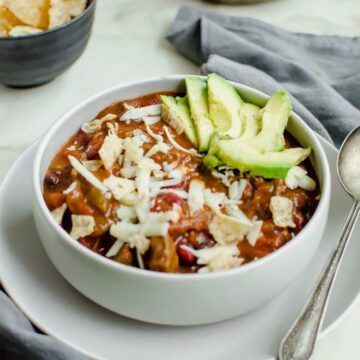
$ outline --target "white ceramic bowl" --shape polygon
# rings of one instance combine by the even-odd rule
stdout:
[[[312,161],[321,184],[321,199],[317,209],[310,221],[298,235],[280,249],[260,260],[229,271],[206,274],[168,274],[139,269],[114,262],[91,251],[73,239],[55,222],[45,204],[42,193],[44,176],[50,163],[60,148],[72,134],[76,132],[81,124],[92,119],[103,109],[113,102],[132,98],[149,93],[167,90],[184,90],[184,76],[168,76],[149,79],[118,86],[100,93],[78,104],[61,116],[43,137],[37,151],[33,174],[35,223],[43,245],[53,263],[66,280],[85,296],[104,307],[128,317],[154,323],[177,325],[189,325],[211,323],[231,318],[248,312],[266,303],[288,285],[307,264],[313,255],[322,237],[328,214],[330,195],[330,170],[324,152],[316,136],[304,122],[294,113],[287,130],[296,137],[302,146],[311,146],[313,150]],[[268,96],[248,87],[238,84],[234,84],[245,100],[264,105]]]

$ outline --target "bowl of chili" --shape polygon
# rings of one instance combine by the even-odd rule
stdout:
[[[283,176],[283,167],[254,166],[224,150],[231,140],[224,136],[205,150],[199,151],[199,138],[193,137],[193,128],[175,121],[180,117],[194,118],[198,102],[191,98],[187,76],[168,76],[133,82],[104,91],[78,104],[59,118],[41,140],[36,156],[33,175],[34,195],[34,218],[41,241],[51,261],[68,282],[94,302],[124,316],[153,323],[177,325],[194,325],[220,321],[246,313],[264,304],[286,287],[307,264],[318,246],[326,223],[330,197],[330,171],[324,152],[316,136],[298,115],[292,112],[286,127],[283,151],[311,148],[311,156]],[[259,112],[263,129],[272,103],[283,99],[283,93],[272,97],[240,84],[231,83],[243,103],[265,108]],[[238,154],[240,150],[248,156],[261,156],[243,148],[243,141],[233,152]],[[279,207],[291,206],[291,219],[278,212]],[[195,82],[207,80],[198,76]],[[214,159],[220,163],[212,166]]]

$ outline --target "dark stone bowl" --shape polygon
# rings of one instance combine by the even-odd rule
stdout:
[[[0,37],[0,84],[12,87],[17,87],[21,88],[38,86],[51,81],[64,72],[79,58],[85,49],[91,34],[95,11],[96,4],[96,0],[90,0],[87,8],[83,13],[66,24],[38,34],[19,37]]]

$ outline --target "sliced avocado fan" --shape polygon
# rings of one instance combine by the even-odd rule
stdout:
[[[206,152],[208,149],[210,139],[214,131],[214,126],[212,122],[209,117],[209,107],[207,93],[207,82],[203,79],[199,77],[187,77],[185,81],[186,85],[187,94],[191,112],[192,119],[195,127],[197,137],[198,147],[199,152]]]
[[[290,168],[297,165],[308,157],[311,152],[311,148],[294,148],[286,149],[282,151],[263,153],[256,149],[245,145],[241,142],[235,139],[230,140],[220,140],[212,149],[211,153],[207,154],[204,159],[204,164],[209,168],[213,168],[223,164],[233,167],[240,170],[240,172],[250,172],[251,175],[257,176],[261,176],[265,178],[285,178]]]
[[[196,147],[198,143],[195,129],[194,124],[192,120],[188,101],[186,97],[175,97],[162,95],[160,98],[162,106],[163,112],[163,120],[169,124],[179,134],[184,132],[192,144]]]
[[[244,102],[236,90],[227,80],[216,74],[209,74],[207,80],[200,77],[192,76],[185,79],[187,96],[183,98],[167,96],[160,96],[163,109],[163,119],[171,125],[179,134],[184,132],[191,142],[199,151],[208,153],[203,160],[205,166],[211,169],[223,164],[238,169],[243,173],[248,172],[254,176],[261,176],[265,178],[285,178],[290,168],[297,165],[307,158],[311,152],[311,148],[295,148],[285,149],[285,143],[284,134],[292,108],[290,99],[285,92],[278,92],[272,95],[262,110],[256,105]]]

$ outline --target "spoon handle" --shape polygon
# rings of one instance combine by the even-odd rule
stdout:
[[[345,248],[347,244],[359,214],[360,206],[360,202],[354,201],[353,205],[346,221],[345,225],[333,251],[326,264],[317,283],[304,307],[288,332],[285,336],[281,343],[279,351],[279,360],[305,360],[309,359],[313,351],[316,339],[322,320],[324,311],[326,307],[329,294]]]

